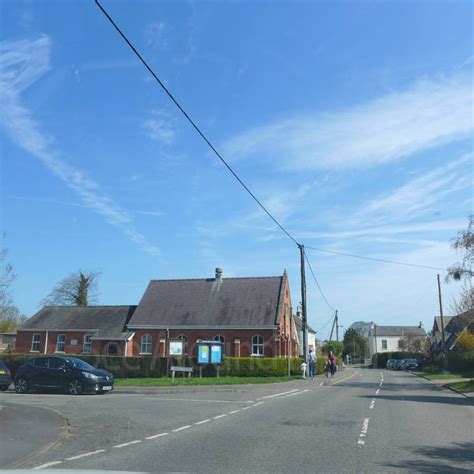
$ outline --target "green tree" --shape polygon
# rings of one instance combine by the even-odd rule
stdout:
[[[358,360],[363,360],[369,352],[368,349],[368,339],[355,330],[350,328],[345,331],[343,341],[343,356],[350,355],[353,361]]]
[[[360,321],[356,321],[348,328],[353,330],[364,337],[368,337],[370,327],[373,325],[373,322]]]
[[[343,343],[339,341],[327,341],[323,346],[322,351],[326,354],[330,354],[328,353],[332,351],[338,358],[342,355],[343,349]]]
[[[98,280],[100,276],[100,272],[84,271],[81,270],[71,274],[63,279],[55,286],[50,294],[40,302],[41,306],[50,305],[83,306],[87,306],[96,300],[97,294]]]

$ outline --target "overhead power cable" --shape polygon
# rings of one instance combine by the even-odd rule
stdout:
[[[318,288],[321,295],[328,306],[331,310],[335,311],[335,309],[328,301],[323,291],[322,290],[313,270],[313,269],[307,256],[305,251],[304,256],[309,268],[315,282]]]
[[[191,118],[166,86],[152,69],[114,21],[98,0],[95,0],[95,3],[134,53],[165,92],[171,100],[201,137],[213,152],[221,161],[228,170],[260,207],[265,212],[287,237],[291,239],[296,245],[299,245],[296,240],[270,212],[248,187],[216,149],[204,133]]]
[[[334,315],[332,315],[324,325],[319,328],[315,330],[317,334],[318,333],[322,331],[322,330],[326,328],[333,319],[334,317]]]
[[[308,246],[305,245],[305,249],[309,249],[343,256],[368,260],[399,265],[406,266],[422,268],[435,270],[448,271],[444,268],[428,266],[403,262],[400,262],[371,257],[364,256],[336,251]]]

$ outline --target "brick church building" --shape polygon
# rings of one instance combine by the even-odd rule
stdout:
[[[288,278],[286,270],[282,276],[223,278],[222,269],[216,269],[215,277],[206,279],[151,280],[138,306],[90,306],[82,307],[50,306],[43,308],[31,318],[17,331],[16,353],[65,354],[84,354],[134,356],[168,356],[170,340],[183,340],[185,353],[190,356],[197,356],[197,342],[201,340],[216,340],[222,342],[225,356],[244,357],[285,357],[289,352],[293,357],[298,355],[298,339],[292,310]]]

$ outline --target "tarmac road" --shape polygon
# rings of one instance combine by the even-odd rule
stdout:
[[[26,407],[53,407],[66,416],[70,425],[69,437],[23,466],[68,469],[106,469],[154,472],[158,471],[271,472],[472,472],[474,467],[474,400],[438,387],[409,373],[361,369],[344,371],[328,381],[322,378],[278,384],[212,388],[176,393],[152,392],[73,397],[65,395],[31,394],[21,396],[8,393],[0,394],[0,405],[20,404]]]

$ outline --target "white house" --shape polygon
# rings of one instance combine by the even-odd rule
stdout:
[[[418,326],[384,326],[372,325],[369,330],[369,346],[370,356],[376,353],[385,353],[407,351],[414,351],[421,350],[423,343],[427,337],[426,333],[421,322]]]

